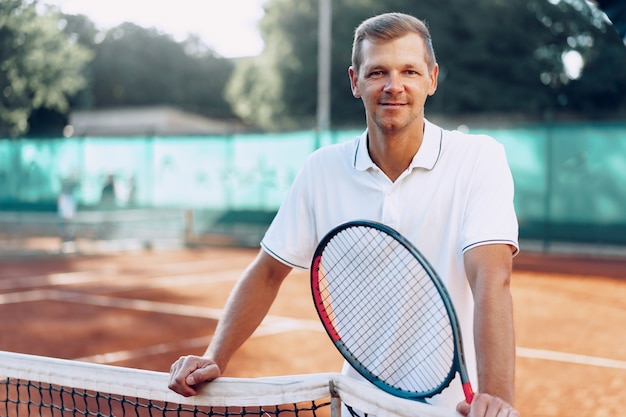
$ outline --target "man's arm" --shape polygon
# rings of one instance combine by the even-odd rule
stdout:
[[[508,245],[494,244],[480,246],[466,252],[464,259],[467,276],[472,290],[475,303],[474,314],[474,330],[477,364],[479,390],[497,397],[512,405],[514,404],[515,353],[515,345],[512,298],[510,290],[510,280],[512,268],[512,248]]]
[[[266,315],[274,300],[283,281],[292,268],[283,264],[261,250],[256,258],[243,273],[229,297],[222,316],[209,346],[202,357],[194,356],[184,356],[180,358],[171,366],[170,373],[169,388],[182,395],[189,396],[197,394],[195,385],[212,380],[220,376],[234,353],[253,333]]]

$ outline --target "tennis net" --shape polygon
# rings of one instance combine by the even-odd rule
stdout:
[[[246,416],[271,417],[332,417],[349,416],[359,409],[359,415],[383,417],[457,417],[455,412],[391,396],[377,389],[339,374],[332,373],[256,378],[221,378],[203,387],[198,395],[186,398],[167,389],[168,377],[166,373],[105,365],[0,351],[0,417],[36,416],[200,416],[223,417]]]

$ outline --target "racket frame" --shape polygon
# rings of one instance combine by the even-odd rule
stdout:
[[[461,333],[457,314],[450,296],[443,282],[430,263],[412,243],[395,229],[381,223],[368,220],[355,220],[338,225],[327,233],[319,243],[314,253],[310,270],[312,295],[316,310],[325,330],[335,346],[346,360],[356,371],[373,384],[386,392],[398,397],[425,402],[426,399],[438,394],[448,386],[458,372],[460,377],[464,394],[467,402],[471,404],[474,394],[467,371]],[[341,337],[333,325],[332,321],[324,307],[324,302],[321,295],[319,273],[323,253],[328,243],[339,233],[353,227],[368,227],[384,233],[396,240],[418,261],[432,281],[442,300],[449,318],[452,330],[454,351],[453,362],[449,373],[439,386],[429,391],[418,393],[406,391],[390,385],[366,368],[350,351],[342,341]]]

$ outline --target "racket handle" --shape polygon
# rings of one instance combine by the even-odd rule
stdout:
[[[474,394],[473,390],[469,381],[465,383],[462,386],[466,400],[467,404],[471,404],[474,396]]]

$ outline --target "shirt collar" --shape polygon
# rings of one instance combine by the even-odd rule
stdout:
[[[421,168],[429,170],[433,169],[440,156],[443,136],[443,130],[437,126],[424,119],[425,125],[424,136],[422,144],[413,159],[408,169],[410,171],[416,168]],[[362,171],[372,168],[378,169],[371,159],[367,150],[367,129],[358,137],[356,145],[353,165],[355,169]]]

